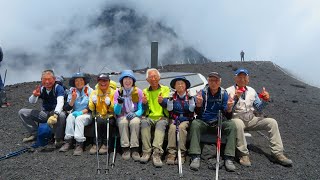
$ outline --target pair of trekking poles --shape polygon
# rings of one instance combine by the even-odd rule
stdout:
[[[96,150],[97,168],[97,174],[101,174],[100,162],[99,157],[99,147],[98,138],[97,121],[97,115],[95,112],[95,134],[96,146]],[[109,136],[110,126],[109,117],[108,115],[106,120],[107,122],[107,159],[106,163],[105,174],[109,174]],[[112,169],[115,165],[116,146],[117,139],[117,135],[115,135],[114,148],[113,156],[111,165]]]

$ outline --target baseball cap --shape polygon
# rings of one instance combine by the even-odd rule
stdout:
[[[248,70],[243,68],[238,68],[240,69],[236,70],[234,74],[235,74],[235,76],[239,75],[240,73],[244,73],[245,75],[249,75],[249,71]]]
[[[208,75],[208,77],[212,77],[221,78],[221,75],[219,73],[215,72],[210,72]]]

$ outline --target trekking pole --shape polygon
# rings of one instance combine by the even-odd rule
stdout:
[[[178,165],[179,177],[183,177],[182,166],[181,156],[180,141],[180,135],[179,128],[180,122],[177,117],[175,121],[176,123],[176,137],[177,141],[178,155]],[[182,117],[182,114],[181,115]]]
[[[99,157],[98,148],[99,150],[98,142],[98,138],[97,123],[97,114],[95,114],[95,131],[96,145],[96,152],[97,166],[97,174],[100,174],[101,172],[101,170],[99,161]]]
[[[218,119],[217,134],[216,150],[216,178],[214,179],[218,180],[219,169],[220,165],[220,153],[221,139],[221,135],[222,121],[221,112],[219,109],[218,115]]]
[[[114,146],[113,156],[111,165],[112,169],[115,165],[115,161],[116,149],[117,139],[117,135],[115,135],[115,139]]]
[[[109,172],[109,115],[107,115],[107,158],[106,165],[105,174],[108,174]]]
[[[0,161],[6,159],[16,156],[17,156],[29,151],[30,149],[30,147],[25,147],[25,148],[12,152],[9,153],[5,155],[0,157]]]
[[[7,73],[7,68],[5,71],[4,81],[3,82],[3,86],[5,86],[5,84]]]

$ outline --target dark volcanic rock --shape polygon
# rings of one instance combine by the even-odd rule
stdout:
[[[233,84],[233,71],[239,67],[243,67],[248,68],[251,74],[250,85],[258,91],[265,87],[270,93],[273,100],[266,109],[264,113],[270,117],[274,117],[278,122],[285,149],[285,153],[294,161],[293,167],[287,168],[270,162],[268,158],[270,153],[267,140],[257,133],[252,131],[253,141],[249,148],[251,152],[252,167],[248,168],[243,167],[236,163],[237,168],[236,172],[232,173],[226,172],[224,168],[218,172],[221,179],[317,179],[320,177],[318,165],[320,150],[319,146],[320,144],[319,134],[320,124],[319,120],[320,114],[318,110],[320,103],[320,90],[290,77],[271,62],[214,62],[198,65],[172,65],[164,66],[162,71],[198,72],[206,75],[211,71],[216,71],[221,73],[223,79],[222,86],[227,87]],[[115,168],[111,169],[109,175],[102,174],[96,176],[96,158],[88,154],[88,146],[83,156],[79,157],[72,156],[72,151],[65,153],[60,153],[57,151],[44,153],[44,152],[27,153],[0,162],[0,179],[107,179],[179,179],[177,166],[169,166],[165,165],[160,169],[153,167],[152,163],[144,164],[136,163],[132,161],[123,161],[120,154],[117,154],[116,164]],[[12,85],[6,87],[8,94],[8,99],[11,104],[10,108],[0,108],[0,156],[29,145],[22,143],[22,138],[26,135],[26,131],[22,125],[17,113],[22,107],[35,108],[39,108],[39,104],[34,105],[28,104],[28,98],[35,86],[39,82],[32,82]],[[202,161],[201,168],[198,172],[191,171],[187,162],[183,167],[184,179],[213,179],[215,175],[215,171],[208,169],[206,161]],[[106,156],[100,156],[101,162],[101,166],[105,168]]]

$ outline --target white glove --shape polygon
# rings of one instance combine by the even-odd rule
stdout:
[[[189,102],[189,110],[190,112],[194,112],[195,106],[195,101],[193,97],[190,97]]]
[[[111,101],[109,97],[108,96],[105,98],[105,102],[108,107],[111,103]]]
[[[97,102],[97,96],[96,95],[92,95],[92,99],[91,97],[93,103],[96,104]]]
[[[172,111],[173,109],[173,100],[170,100],[170,97],[167,102],[167,109],[168,111]]]

